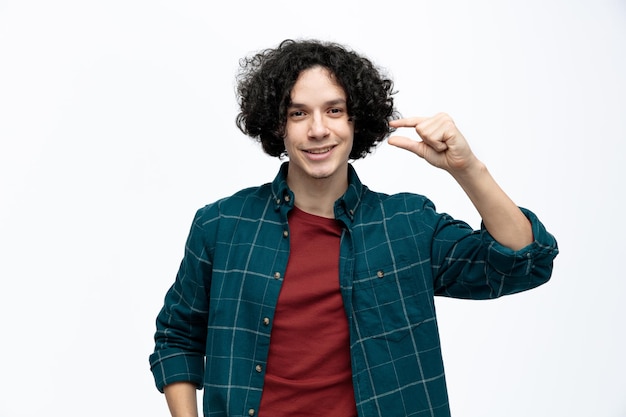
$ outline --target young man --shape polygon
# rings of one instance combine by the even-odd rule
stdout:
[[[272,183],[242,191],[198,210],[193,223],[180,269],[157,320],[156,346],[150,360],[157,387],[165,393],[173,417],[197,416],[195,388],[204,388],[204,416],[432,416],[450,416],[433,299],[435,295],[476,299],[493,298],[533,288],[549,280],[557,244],[531,211],[518,208],[497,185],[482,162],[477,159],[449,115],[398,119],[393,107],[392,86],[367,59],[337,44],[290,40],[243,61],[238,87],[241,111],[237,120],[241,131],[259,140],[268,155],[289,157]],[[435,211],[433,203],[417,194],[388,195],[372,192],[361,183],[349,161],[363,157],[398,127],[414,128],[422,141],[395,136],[388,143],[413,152],[436,167],[446,170],[461,185],[482,217],[483,228],[474,232],[467,224]]]

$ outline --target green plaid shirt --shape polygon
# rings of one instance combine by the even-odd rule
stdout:
[[[523,250],[513,251],[497,243],[484,229],[475,232],[467,224],[435,211],[434,205],[423,196],[412,194],[387,195],[373,192],[361,183],[354,170],[350,166],[348,191],[335,204],[335,217],[343,223],[340,251],[340,286],[349,323],[351,356],[356,404],[359,416],[450,416],[433,296],[437,295],[471,299],[489,299],[526,290],[545,283],[551,275],[553,260],[558,252],[556,241],[530,211],[522,209],[533,225],[534,242]],[[289,256],[289,231],[287,216],[295,201],[286,183],[287,162],[272,183],[245,190],[200,209],[194,219],[179,272],[157,319],[156,344],[150,362],[158,390],[173,382],[189,381],[204,389],[203,411],[206,417],[256,416],[260,404],[274,312]]]

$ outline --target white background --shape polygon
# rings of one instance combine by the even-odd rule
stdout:
[[[10,1],[0,2],[0,417],[40,416],[168,416],[164,398],[155,390],[148,364],[156,315],[177,269],[195,209],[244,187],[272,180],[279,164],[235,128],[234,78],[240,57],[290,38],[315,37],[346,43],[387,69],[396,82],[398,109],[407,116],[449,112],[494,176],[517,203],[535,211],[558,240],[561,248],[550,283],[533,291],[493,301],[437,300],[452,410],[454,416],[579,416],[626,417],[626,353],[623,253],[626,116],[626,3],[617,0],[497,1],[333,1],[302,2],[241,0],[232,2],[131,0],[95,1]],[[454,180],[412,155],[383,143],[376,153],[355,164],[363,181],[378,192],[412,191],[428,195],[443,210],[477,227],[480,220]]]

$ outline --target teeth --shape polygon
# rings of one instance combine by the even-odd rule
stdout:
[[[306,151],[309,153],[316,154],[320,154],[324,153],[329,152],[331,148],[329,147],[327,148],[326,148],[318,150],[312,150]]]

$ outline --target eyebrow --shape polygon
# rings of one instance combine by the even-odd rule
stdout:
[[[338,99],[330,100],[322,104],[326,105],[324,106],[342,105],[346,105],[347,101],[345,99],[339,98]],[[302,103],[291,103],[288,108],[303,108],[307,107],[307,105]]]

